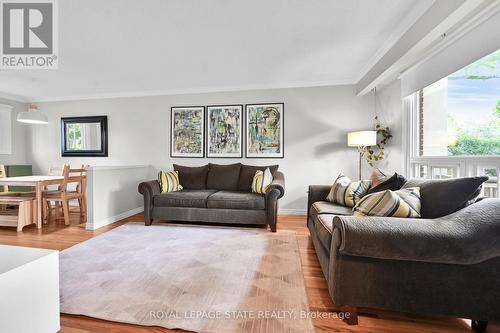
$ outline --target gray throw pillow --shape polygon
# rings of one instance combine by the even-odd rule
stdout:
[[[194,189],[192,190],[206,189],[207,175],[208,175],[209,167],[208,165],[197,167],[182,166],[180,165],[174,164],[173,167],[175,171],[178,171],[179,175],[179,181],[181,185],[184,189]]]
[[[222,165],[209,163],[209,170],[207,180],[207,189],[238,191],[238,183],[240,172],[241,167],[241,163],[238,163],[226,165]]]
[[[367,195],[373,193],[387,190],[396,191],[401,189],[405,183],[406,182],[406,178],[401,175],[394,173],[394,175],[389,178],[388,178],[381,183],[376,186],[372,187],[367,193]]]
[[[421,205],[421,214],[422,218],[436,218],[448,215],[457,211],[465,207],[474,202],[475,198],[479,195],[482,185],[489,177],[468,177],[466,178],[458,178],[442,180],[414,179],[408,180],[402,188],[420,187]]]

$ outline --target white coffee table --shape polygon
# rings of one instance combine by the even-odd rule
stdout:
[[[60,331],[59,296],[59,251],[34,248],[0,245],[0,333],[53,333]]]

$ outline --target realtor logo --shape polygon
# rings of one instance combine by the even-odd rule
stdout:
[[[57,13],[55,0],[8,1],[0,1],[1,15],[2,20],[1,29],[1,56],[0,67],[3,69],[56,69],[58,64],[57,49]]]

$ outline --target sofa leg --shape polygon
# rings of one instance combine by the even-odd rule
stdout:
[[[276,232],[277,231],[276,224],[270,224],[269,227],[270,225],[271,232]]]
[[[484,321],[475,320],[471,320],[471,326],[472,330],[476,333],[484,333],[488,325],[488,322]]]
[[[344,314],[344,322],[349,325],[358,325],[358,320],[357,309],[356,307],[348,306],[343,306],[342,305],[341,310]]]

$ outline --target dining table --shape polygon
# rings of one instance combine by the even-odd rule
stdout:
[[[36,175],[31,176],[26,176],[10,177],[0,178],[0,188],[2,185],[13,186],[21,186],[32,187],[35,189],[36,205],[37,212],[36,217],[36,222],[37,228],[42,228],[43,212],[43,206],[42,193],[43,189],[47,186],[54,185],[61,185],[64,181],[64,176],[56,176]],[[69,176],[68,183],[75,182],[81,180],[83,176]]]

